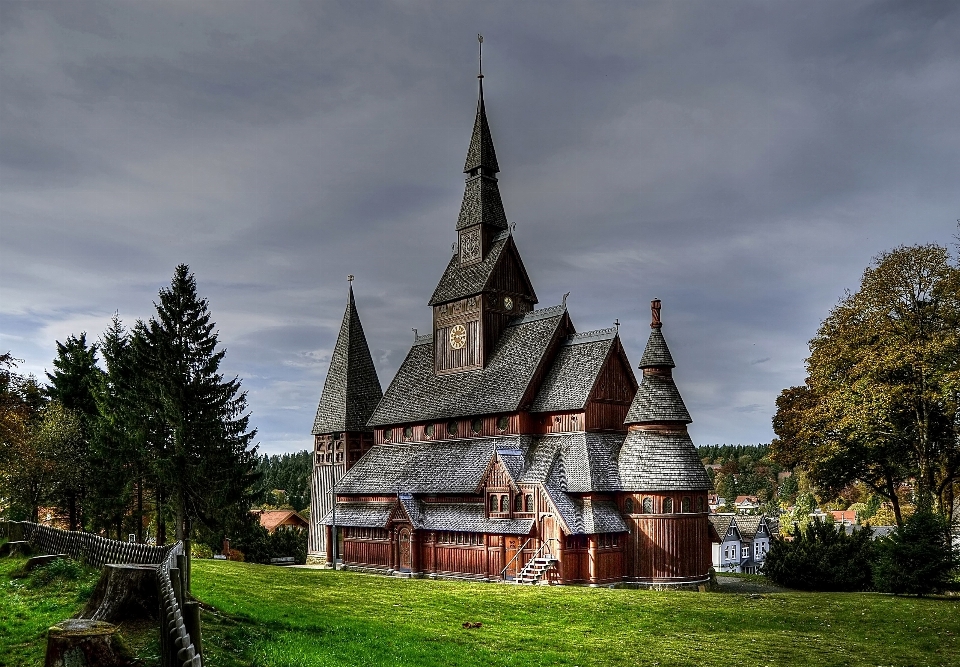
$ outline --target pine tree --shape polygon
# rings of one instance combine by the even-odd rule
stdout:
[[[154,467],[158,485],[158,503],[168,498],[178,539],[190,539],[192,520],[197,519],[209,527],[218,523],[221,509],[245,501],[256,462],[256,447],[251,445],[256,432],[249,427],[245,392],[240,391],[240,379],[225,380],[219,370],[225,351],[218,348],[218,338],[205,299],[198,298],[195,279],[185,264],[176,268],[170,287],[160,291],[155,316],[134,333],[143,339],[139,345],[142,367],[146,375],[150,406],[163,421],[164,431],[147,436],[158,445]]]
[[[57,341],[57,356],[53,362],[55,372],[46,374],[50,382],[46,390],[47,395],[56,401],[65,409],[76,415],[79,420],[79,437],[74,443],[69,456],[62,456],[57,460],[60,471],[54,500],[68,513],[70,530],[82,528],[84,524],[84,503],[91,473],[88,452],[91,435],[98,415],[95,393],[99,384],[101,372],[97,365],[97,347],[94,343],[88,347],[85,332],[78,337],[70,335],[63,344]]]

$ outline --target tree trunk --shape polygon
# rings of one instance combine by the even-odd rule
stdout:
[[[126,667],[134,664],[134,660],[120,639],[115,625],[100,621],[77,619],[69,619],[49,628],[45,667]]]
[[[156,619],[159,602],[157,571],[157,565],[110,564],[103,567],[100,578],[80,618],[102,621],[115,622],[139,618]]]

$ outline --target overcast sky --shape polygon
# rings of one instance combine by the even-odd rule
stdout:
[[[242,378],[263,453],[308,448],[313,418],[345,303],[347,274],[354,273],[357,305],[385,389],[410,346],[413,328],[430,329],[428,300],[449,258],[463,187],[462,167],[475,114],[477,33],[484,33],[485,103],[499,159],[501,196],[542,307],[556,305],[569,290],[568,308],[579,332],[609,326],[619,317],[626,353],[636,365],[648,333],[650,298],[663,299],[664,332],[677,363],[676,379],[694,420],[690,430],[697,444],[768,442],[779,390],[803,382],[807,342],[845,289],[855,290],[873,256],[901,244],[952,243],[960,213],[960,3],[952,2],[359,2],[2,2],[0,30],[0,349],[24,360],[21,370],[43,377],[55,354],[55,341],[83,332],[97,340],[116,310],[127,325],[152,314],[152,303],[179,263],[188,263],[211,309],[227,353],[222,370]]]

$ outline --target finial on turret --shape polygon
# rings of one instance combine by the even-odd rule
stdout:
[[[479,51],[478,62],[479,67],[478,74],[478,79],[482,79],[485,77],[482,73],[482,48],[483,38],[482,34],[478,34]]]
[[[566,304],[567,298],[570,294],[570,292],[568,292],[563,295],[562,302],[562,306],[565,310],[566,308]]]
[[[354,275],[351,274],[347,276],[348,282],[352,284],[352,283],[354,280]]]
[[[658,329],[662,327],[662,323],[660,314],[661,310],[661,299],[655,299],[651,301],[651,311],[652,315],[651,328]]]

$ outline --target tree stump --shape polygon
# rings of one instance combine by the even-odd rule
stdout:
[[[118,635],[116,626],[105,622],[82,619],[69,619],[49,628],[45,667],[128,667],[134,664],[134,660]]]
[[[158,619],[159,599],[157,573],[157,565],[121,564],[108,564],[103,567],[100,578],[86,606],[79,618],[110,622],[110,623],[141,618]]]
[[[52,554],[50,555],[40,555],[31,557],[24,566],[24,571],[28,572],[36,568],[50,563],[56,560],[65,559],[70,559],[66,554]]]
[[[10,541],[0,545],[0,557],[7,557],[28,556],[32,554],[33,550],[29,542],[23,541]]]

